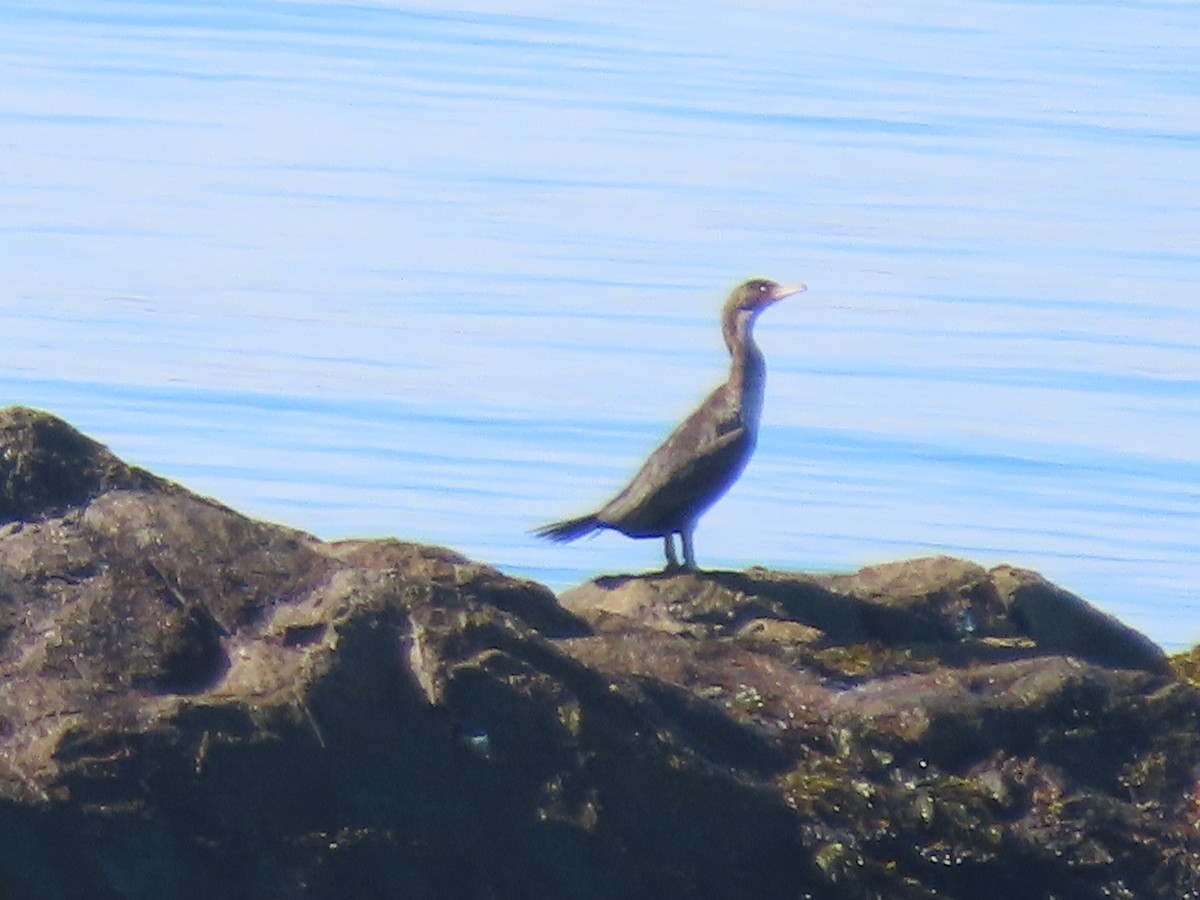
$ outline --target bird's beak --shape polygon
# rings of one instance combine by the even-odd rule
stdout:
[[[776,288],[772,295],[772,302],[776,302],[790,296],[807,291],[807,286],[802,283],[790,286],[781,286]]]

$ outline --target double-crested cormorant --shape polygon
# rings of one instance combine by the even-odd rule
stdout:
[[[685,568],[696,569],[692,536],[698,519],[737,479],[754,451],[765,386],[765,361],[751,334],[758,313],[779,300],[807,289],[803,284],[785,288],[767,279],[748,280],[732,292],[722,311],[722,334],[732,359],[729,377],[657,448],[628,485],[597,512],[536,528],[533,534],[559,542],[570,541],[603,528],[614,529],[634,538],[662,537],[668,570],[679,567],[672,535],[680,534]]]

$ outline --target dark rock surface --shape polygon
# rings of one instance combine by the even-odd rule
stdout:
[[[759,571],[602,578],[556,599],[548,590],[440,549],[392,541],[325,543],[288,528],[257,522],[121,462],[56,418],[13,408],[0,418],[0,900],[52,898],[769,898],[1153,898],[1200,897],[1200,651],[1169,661],[1145,638],[1030,572],[947,559],[913,560],[838,577]]]

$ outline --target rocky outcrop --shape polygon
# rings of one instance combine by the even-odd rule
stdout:
[[[1200,700],[1194,655],[1167,663],[1151,642],[1032,573],[944,559],[910,561],[836,577],[759,571],[602,578],[562,596],[441,549],[387,540],[332,543],[246,517],[130,466],[55,418],[18,408],[0,416],[0,898],[414,897],[418,898],[1183,897],[1200,891]]]

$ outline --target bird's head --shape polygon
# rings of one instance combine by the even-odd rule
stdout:
[[[761,311],[781,299],[806,290],[804,283],[786,287],[767,279],[752,279],[734,289],[726,303],[722,313],[722,332],[725,342],[731,353],[735,353],[735,347],[747,341],[754,322]]]
[[[727,309],[757,312],[782,299],[806,290],[806,285],[798,284],[786,287],[767,279],[754,279],[744,283],[734,290],[727,303]]]
[[[758,313],[780,300],[808,289],[804,284],[794,284],[790,287],[784,287],[766,278],[751,278],[753,279],[733,289],[733,292],[725,303],[726,314],[731,313],[740,318],[739,313]]]

